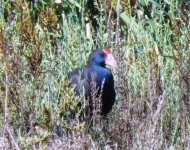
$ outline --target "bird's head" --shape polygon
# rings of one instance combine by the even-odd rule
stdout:
[[[101,66],[104,67],[106,66],[104,65],[106,65],[110,66],[114,68],[117,67],[116,61],[115,60],[109,49],[105,48],[96,48],[98,49],[93,50],[90,55],[88,60],[88,64]]]

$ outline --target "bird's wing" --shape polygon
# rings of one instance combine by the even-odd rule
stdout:
[[[83,70],[81,68],[77,68],[73,70],[69,73],[69,78],[71,82],[74,87],[74,90],[77,96],[78,95],[79,97],[80,93],[81,82],[80,79],[80,72]]]
[[[86,66],[84,66],[81,68],[77,68],[70,72],[69,74],[69,78],[71,82],[74,86],[74,90],[77,96],[78,94],[78,96],[81,95],[85,94],[85,98],[86,97],[89,95],[90,91],[89,92],[90,88],[90,84],[91,80],[90,76],[91,72],[89,67],[85,65]]]

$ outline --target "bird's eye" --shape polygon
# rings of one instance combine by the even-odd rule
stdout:
[[[99,54],[103,57],[107,56],[106,55],[103,51]]]

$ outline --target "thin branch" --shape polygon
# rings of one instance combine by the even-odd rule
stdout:
[[[119,48],[120,40],[120,0],[117,0],[117,9],[116,7],[117,14],[117,18],[116,31],[116,43]]]
[[[7,67],[6,69],[7,65],[6,60],[4,64],[5,68],[5,91],[4,106],[4,123],[3,138],[3,144],[5,144],[5,141],[6,137],[5,139],[6,135],[6,128],[8,125],[8,78]]]
[[[6,129],[12,141],[15,146],[16,150],[20,150],[19,146],[18,145],[14,139],[14,138],[10,131],[8,127],[6,127]]]
[[[4,122],[7,123],[8,119],[8,74],[6,70],[5,71],[5,93],[4,106]],[[4,66],[6,67],[6,65],[7,67],[6,62]]]

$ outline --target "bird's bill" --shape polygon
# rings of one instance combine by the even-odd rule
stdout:
[[[105,61],[105,64],[110,66],[114,68],[118,67],[117,66],[116,60],[114,58],[111,54],[107,54]]]

